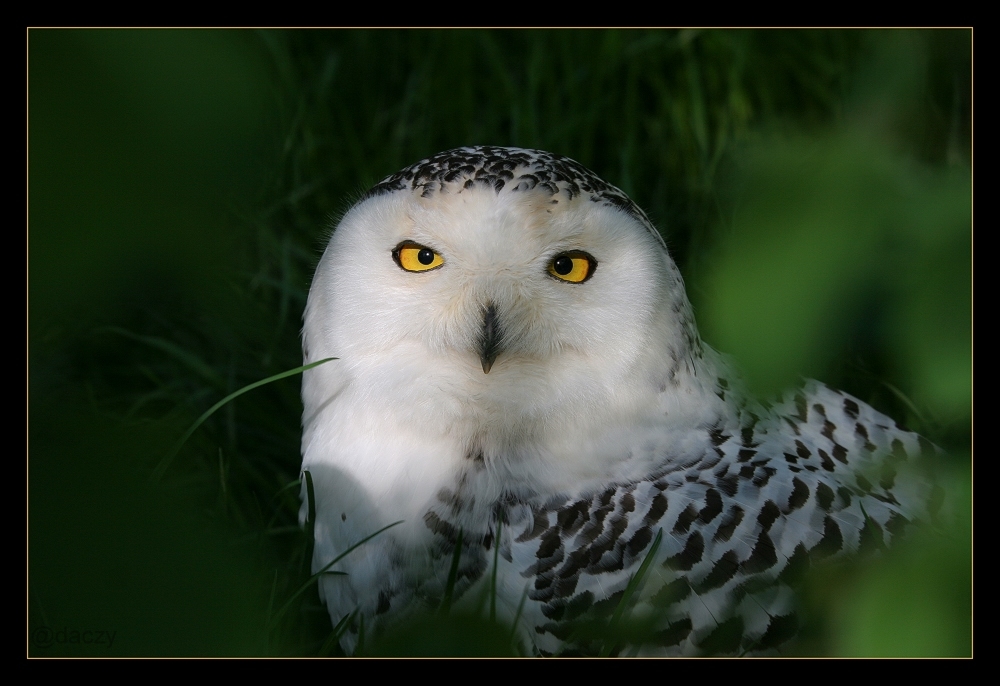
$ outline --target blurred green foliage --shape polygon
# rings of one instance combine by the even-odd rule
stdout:
[[[301,364],[298,333],[310,275],[336,217],[372,183],[421,157],[452,147],[482,143],[541,148],[573,157],[630,194],[662,230],[684,274],[707,342],[736,357],[752,388],[767,394],[809,375],[852,393],[928,436],[950,452],[938,469],[952,492],[956,525],[918,539],[882,564],[810,581],[807,606],[812,618],[798,650],[808,654],[971,654],[971,547],[971,31],[396,31],[30,30],[28,36],[29,655],[329,654],[330,621],[314,593],[295,594],[308,580],[309,543],[298,525],[298,379],[285,379],[245,394],[210,417],[157,482],[150,473],[191,422],[221,398],[243,386]],[[442,628],[416,628],[422,643],[405,645],[406,627],[369,651],[481,654],[511,647],[492,625],[471,629],[459,618]],[[70,641],[72,630],[116,631],[113,645]],[[456,645],[453,640],[482,634],[486,642]]]

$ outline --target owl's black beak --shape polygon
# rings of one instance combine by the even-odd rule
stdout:
[[[496,358],[501,350],[501,343],[502,333],[499,326],[499,322],[495,306],[491,304],[484,309],[483,329],[481,333],[479,351],[482,367],[485,374],[489,373]]]

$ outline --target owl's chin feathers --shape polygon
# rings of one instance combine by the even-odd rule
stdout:
[[[492,502],[503,492],[528,495],[549,492],[577,492],[594,483],[641,473],[647,466],[624,446],[641,446],[643,425],[662,443],[663,426],[676,425],[678,446],[683,445],[692,429],[718,423],[727,406],[714,394],[715,361],[710,355],[678,365],[667,347],[642,349],[629,365],[612,365],[576,349],[566,349],[543,358],[504,348],[485,375],[474,350],[430,351],[416,341],[364,356],[347,356],[307,372],[303,387],[306,412],[303,443],[304,469],[319,463],[351,475],[350,492],[365,492],[385,520],[416,520],[441,488],[453,488],[462,478],[479,501]],[[668,380],[662,370],[676,367]]]

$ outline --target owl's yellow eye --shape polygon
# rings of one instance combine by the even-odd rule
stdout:
[[[429,248],[409,241],[405,241],[395,248],[392,253],[393,259],[403,270],[411,272],[421,272],[436,269],[443,265],[444,261],[440,254]]]
[[[592,277],[597,265],[596,261],[590,254],[580,251],[572,251],[556,255],[547,267],[550,275],[561,280],[573,283],[581,283]]]

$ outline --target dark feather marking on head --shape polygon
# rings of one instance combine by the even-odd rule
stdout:
[[[415,163],[385,178],[366,192],[360,201],[386,194],[408,190],[426,198],[438,193],[457,193],[477,185],[495,192],[522,192],[532,190],[547,192],[551,196],[565,196],[569,201],[585,193],[592,202],[614,207],[635,219],[665,248],[663,239],[644,212],[621,190],[606,182],[582,165],[567,157],[545,151],[489,146],[474,146],[454,149],[438,153]]]

